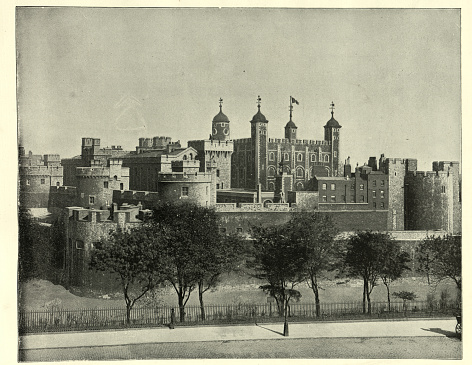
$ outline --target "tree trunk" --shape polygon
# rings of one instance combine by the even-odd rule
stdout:
[[[367,289],[366,291],[366,295],[368,307],[368,311],[367,311],[370,316],[371,312],[371,305],[370,294],[368,290],[368,288],[365,289]]]
[[[130,303],[126,303],[126,322],[128,326],[130,323],[130,315],[132,307],[132,304]]]
[[[284,304],[285,302],[284,309],[284,326],[283,335],[286,337],[290,336],[289,335],[289,331],[287,319],[288,309],[288,299],[287,301],[284,297]]]
[[[387,293],[388,305],[388,310],[390,313],[391,307],[390,295],[389,286],[386,284],[385,284],[387,289]]]
[[[366,302],[367,286],[367,282],[368,281],[364,280],[363,298],[363,314],[367,313],[366,312]]]
[[[184,295],[182,292],[182,290],[179,291],[178,299],[179,307],[180,321],[181,323],[185,322],[185,312],[184,299]]]
[[[205,311],[203,299],[203,281],[199,281],[199,300],[200,304],[201,316],[202,321],[206,320],[205,319]]]
[[[317,283],[317,278],[315,275],[311,277],[312,287],[315,297],[316,317],[320,317],[321,313],[320,306],[319,291]]]

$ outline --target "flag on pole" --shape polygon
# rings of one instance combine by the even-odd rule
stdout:
[[[299,105],[299,103],[296,99],[292,97],[292,103],[297,103],[295,104]]]

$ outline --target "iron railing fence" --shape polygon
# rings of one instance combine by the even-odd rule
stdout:
[[[231,323],[266,322],[276,322],[284,319],[275,303],[260,304],[208,305],[204,307],[204,319],[200,306],[191,306],[185,307],[184,322],[180,321],[179,307],[136,307],[132,309],[130,316],[130,324],[126,320],[126,308],[100,308],[73,310],[58,308],[42,311],[19,311],[19,334],[47,332],[94,330],[141,327],[165,326],[170,324],[172,315],[172,309],[174,309],[174,323],[178,325]],[[440,315],[453,316],[458,304],[452,301],[448,302],[408,301],[395,301],[390,303],[390,310],[387,302],[371,302],[371,313],[363,313],[363,302],[327,303],[320,303],[320,316],[316,315],[316,304],[290,303],[288,315],[288,321],[293,321],[376,319],[385,319],[425,317],[432,317]]]

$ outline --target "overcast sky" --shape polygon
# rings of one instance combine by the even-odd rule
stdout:
[[[21,143],[36,154],[56,153],[69,158],[80,153],[81,137],[101,138],[103,146],[120,145],[126,149],[134,149],[140,137],[169,136],[185,145],[187,140],[209,138],[212,118],[218,113],[218,98],[224,98],[223,111],[231,120],[231,138],[250,138],[250,120],[257,111],[256,100],[259,94],[263,100],[261,110],[269,121],[269,137],[282,139],[289,116],[289,96],[295,97],[300,103],[294,107],[293,117],[300,139],[323,139],[323,126],[330,117],[330,102],[335,102],[335,117],[341,125],[341,159],[351,156],[351,163],[363,164],[371,156],[418,158],[420,169],[431,169],[431,162],[437,160],[461,160],[460,10],[280,9],[169,9],[17,8],[18,109]]]

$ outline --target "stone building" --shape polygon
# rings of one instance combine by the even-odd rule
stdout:
[[[49,203],[50,191],[51,187],[58,187],[63,185],[63,169],[60,163],[60,156],[56,154],[37,155],[33,155],[31,151],[26,156],[23,147],[19,147],[19,195],[21,203],[27,208],[47,208]]]
[[[262,190],[275,191],[275,179],[280,164],[284,172],[293,176],[294,191],[304,190],[308,181],[315,176],[337,176],[340,168],[340,132],[341,126],[334,118],[334,103],[331,104],[331,119],[324,125],[324,140],[302,140],[297,138],[297,127],[292,118],[292,101],[298,102],[290,97],[290,118],[285,127],[285,138],[281,139],[268,137],[268,130],[269,122],[261,112],[260,97],[258,97],[258,111],[251,120],[251,138],[234,140],[234,152],[232,156],[231,186],[236,188],[255,189],[261,183]]]

